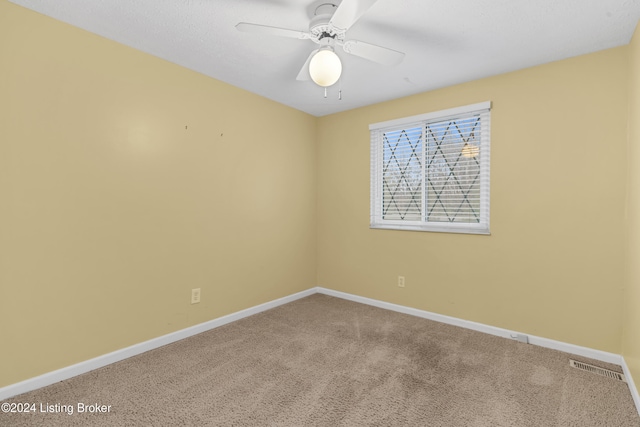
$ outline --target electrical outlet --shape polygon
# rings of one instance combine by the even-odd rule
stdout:
[[[405,287],[405,277],[403,276],[398,276],[398,281],[397,286],[403,288]]]
[[[201,289],[199,288],[195,288],[191,290],[191,304],[193,304],[200,303],[201,297]]]

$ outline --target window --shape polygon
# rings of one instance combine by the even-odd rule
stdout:
[[[371,139],[371,228],[483,234],[489,234],[490,101],[422,115],[370,125]]]

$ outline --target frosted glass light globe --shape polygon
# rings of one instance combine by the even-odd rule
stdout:
[[[313,81],[318,85],[323,87],[327,87],[335,84],[341,75],[342,67],[341,62],[336,53],[329,49],[322,49],[315,54],[310,61],[309,68],[310,75]]]

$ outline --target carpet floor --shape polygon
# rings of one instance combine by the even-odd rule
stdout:
[[[317,294],[279,307],[53,385],[4,401],[37,405],[35,413],[0,414],[0,425],[21,426],[141,426],[440,426],[445,427],[550,426],[605,426],[640,427],[640,419],[626,383],[570,367],[568,354],[323,295]],[[577,360],[622,372],[618,366],[573,356]]]

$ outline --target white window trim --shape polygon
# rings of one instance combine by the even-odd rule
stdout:
[[[480,188],[481,201],[480,208],[480,223],[466,223],[386,220],[382,219],[381,207],[378,201],[382,200],[382,173],[383,155],[382,142],[373,135],[381,135],[385,129],[395,129],[415,123],[435,122],[474,112],[491,111],[491,101],[479,103],[393,120],[371,124],[369,128],[371,135],[371,171],[370,228],[419,231],[424,231],[490,235],[490,119],[482,121],[482,135],[480,143],[480,150],[482,154],[480,158],[482,178]],[[424,158],[422,164],[425,165]]]

